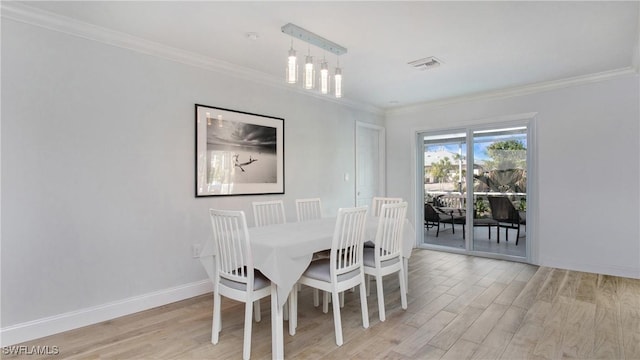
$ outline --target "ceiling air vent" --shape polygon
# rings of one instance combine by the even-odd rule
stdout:
[[[425,58],[416,60],[408,63],[410,65],[415,69],[420,70],[425,70],[432,69],[441,65],[442,61],[433,56]]]

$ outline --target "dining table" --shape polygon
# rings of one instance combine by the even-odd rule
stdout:
[[[314,253],[330,249],[337,219],[336,217],[326,217],[320,219],[301,222],[291,222],[261,227],[252,227],[248,229],[251,248],[253,256],[254,267],[269,279],[272,283],[271,301],[272,333],[272,359],[284,359],[284,349],[283,308],[291,291],[300,277],[311,263]],[[405,270],[405,280],[407,277],[408,261],[416,241],[415,230],[408,220],[405,220],[402,236],[402,249],[403,263]],[[212,238],[204,244],[199,258],[211,280],[215,281],[215,245]],[[365,228],[365,241],[375,241],[378,222],[379,218],[368,216]],[[295,335],[295,326],[290,322],[289,331],[291,335]]]

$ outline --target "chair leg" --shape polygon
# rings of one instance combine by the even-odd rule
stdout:
[[[379,316],[380,322],[384,322],[386,318],[385,314],[383,289],[382,276],[380,275],[376,275],[377,296],[378,298]]]
[[[261,314],[260,299],[253,301],[254,316],[256,322],[260,322],[261,320]]]
[[[439,235],[440,226],[440,222],[437,223],[437,228],[436,237],[440,236]]]
[[[252,321],[253,302],[249,301],[246,301],[245,306],[245,318],[244,329],[243,352],[243,359],[246,360],[250,359],[251,345]]]
[[[518,225],[517,231],[516,244],[515,242],[516,247],[518,245],[520,230],[520,225]]]
[[[403,264],[405,283],[405,294],[408,294],[408,259],[403,257]]]
[[[323,291],[323,313],[328,313],[329,295],[330,295],[329,292]]]
[[[212,344],[217,344],[219,340],[219,335],[221,328],[221,308],[220,310],[221,297],[217,291],[214,294],[213,316],[212,323],[212,336],[211,340]]]
[[[370,286],[371,280],[371,275],[367,274],[365,274],[366,283],[367,295],[368,296],[370,296],[370,290],[371,284]]]
[[[407,285],[405,281],[406,280],[404,267],[401,267],[399,274],[400,289],[401,297],[401,303],[402,309],[406,310],[407,308]]]
[[[364,287],[364,277],[365,276],[361,275],[362,277],[361,282],[359,286],[360,290],[360,294],[361,308],[363,320],[363,327],[368,329],[369,325],[368,308],[367,304],[366,295],[366,291]]]
[[[314,307],[318,307],[319,305],[319,289],[314,288],[313,291],[313,301]]]
[[[344,292],[340,292],[342,293],[339,293],[340,305],[341,308],[345,307],[344,306]]]
[[[342,329],[341,325],[340,306],[339,296],[337,292],[333,290],[332,295],[333,308],[334,318],[335,334],[336,342],[337,346],[341,346],[343,343]]]

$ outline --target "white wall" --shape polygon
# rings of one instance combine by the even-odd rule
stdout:
[[[200,263],[191,256],[191,243],[204,243],[210,236],[207,208],[245,209],[252,224],[250,201],[284,198],[289,219],[295,219],[294,199],[300,197],[322,197],[326,212],[335,214],[338,207],[354,205],[354,182],[344,182],[344,173],[354,174],[354,121],[382,124],[383,116],[280,88],[256,83],[25,24],[2,19],[2,185],[1,324],[5,336],[3,345],[38,334],[36,327],[57,321],[52,330],[78,325],[72,315],[101,310],[103,317],[119,315],[118,305],[133,310],[154,305],[153,301],[146,303],[148,294],[160,294],[168,289],[186,296],[181,287],[206,283],[207,276]],[[285,195],[194,198],[194,107],[196,103],[285,118]],[[11,337],[11,330],[22,333]]]
[[[387,138],[387,191],[389,195],[411,198],[415,185],[411,149],[416,129],[427,130],[453,128],[464,125],[481,123],[485,119],[525,113],[536,112],[537,144],[529,144],[537,152],[538,166],[537,180],[539,222],[534,241],[540,265],[640,278],[639,193],[640,181],[639,92],[638,75],[630,75],[622,78],[532,94],[493,100],[474,100],[438,106],[423,105],[389,111],[386,118]]]

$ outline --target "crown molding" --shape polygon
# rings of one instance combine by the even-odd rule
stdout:
[[[387,109],[386,115],[394,115],[412,113],[420,110],[439,107],[467,102],[493,100],[515,97],[582,85],[610,80],[632,75],[638,75],[637,70],[632,66],[623,68],[585,75],[522,86],[503,89],[437,100],[418,103],[395,108]]]
[[[349,99],[344,97],[339,99],[306,90],[286,84],[283,80],[272,75],[196,53],[176,48],[123,33],[53,13],[20,3],[11,1],[0,1],[1,17],[8,19],[79,37],[113,46],[127,49],[148,55],[219,73],[316,98],[322,100],[346,106],[378,115],[384,115],[383,109],[370,104]]]

